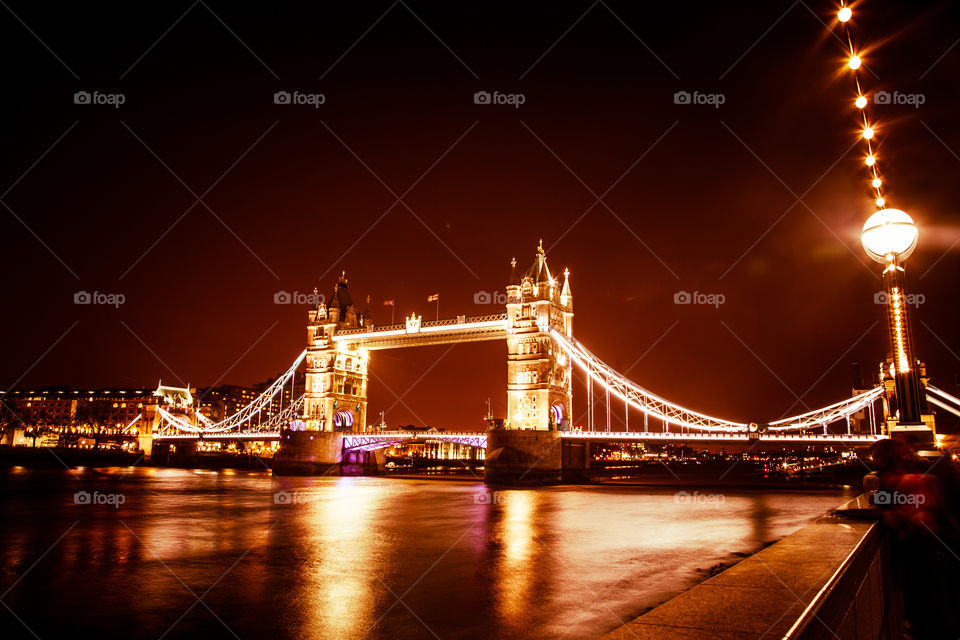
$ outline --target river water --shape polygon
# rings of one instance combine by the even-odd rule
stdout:
[[[490,493],[476,480],[373,478],[274,478],[267,472],[204,471],[158,468],[111,468],[37,472],[17,468],[0,472],[0,594],[2,638],[54,638],[94,633],[100,637],[141,638],[581,638],[597,637],[702,580],[710,567],[755,551],[843,503],[842,491],[792,492],[705,490],[618,486],[566,486]]]

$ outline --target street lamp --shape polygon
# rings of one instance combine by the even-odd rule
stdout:
[[[870,216],[863,226],[861,241],[868,256],[875,261],[885,265],[882,278],[886,289],[886,301],[888,324],[893,360],[891,371],[895,386],[896,407],[890,407],[891,414],[897,415],[897,423],[904,426],[900,431],[927,431],[932,441],[932,431],[926,427],[921,427],[923,414],[926,408],[913,347],[912,334],[907,312],[903,263],[912,253],[917,245],[919,232],[911,217],[899,209],[883,209]]]

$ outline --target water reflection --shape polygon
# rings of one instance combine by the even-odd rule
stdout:
[[[385,493],[365,484],[363,479],[342,477],[335,479],[334,484],[297,492],[305,503],[303,514],[292,514],[305,524],[305,537],[300,541],[307,555],[301,568],[302,576],[294,601],[304,606],[301,630],[305,638],[335,638],[364,637],[366,631],[375,626],[378,594],[371,583],[382,569],[380,557],[386,550],[378,544],[377,528],[373,526],[373,517],[379,512]]]
[[[504,629],[517,632],[517,623],[532,613],[533,600],[532,593],[536,572],[543,569],[535,560],[540,543],[536,540],[535,510],[541,494],[531,491],[516,490],[496,492],[501,499],[499,504],[488,505],[493,512],[489,539],[494,558],[491,577],[494,582],[494,607],[499,623]]]
[[[704,578],[703,570],[784,535],[844,501],[839,492],[798,494],[727,493],[722,505],[678,504],[673,490],[636,487],[560,487],[500,492],[500,503],[486,504],[475,499],[482,486],[475,482],[378,478],[274,478],[266,474],[229,474],[166,469],[98,469],[78,475],[18,471],[0,476],[0,593],[10,590],[3,600],[41,637],[58,637],[85,625],[109,637],[146,638],[240,637],[349,638],[498,638],[596,637]],[[80,490],[122,492],[128,500],[121,508],[74,505],[73,493]],[[0,608],[4,638],[33,637],[8,610]],[[187,609],[209,589],[203,604]],[[278,501],[279,490],[290,499]]]

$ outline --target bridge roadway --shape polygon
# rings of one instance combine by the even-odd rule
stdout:
[[[560,433],[562,440],[573,442],[620,443],[631,442],[649,442],[727,445],[774,444],[790,445],[857,446],[868,446],[885,436],[866,434],[782,434],[710,433],[569,431]],[[445,441],[484,449],[488,448],[486,433],[454,432],[431,433],[398,431],[391,432],[344,433],[344,449],[357,451],[384,448],[395,444]],[[214,442],[249,441],[279,441],[281,437],[279,430],[266,432],[220,433],[203,435],[202,440]],[[193,442],[201,439],[200,434],[155,435],[154,441],[160,443]]]

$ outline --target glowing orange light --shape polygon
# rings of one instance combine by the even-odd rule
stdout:
[[[882,208],[885,206],[885,200],[883,197],[879,197],[876,199],[876,203],[877,207]]]
[[[852,16],[852,10],[848,7],[842,7],[839,11],[837,15],[839,21],[844,23],[849,21]]]
[[[848,67],[853,70],[857,69],[861,66],[862,62],[861,58],[856,55],[850,57],[848,63]]]
[[[878,188],[880,187],[882,183],[881,179],[877,178],[874,178],[871,184],[874,188]]]
[[[868,155],[865,160],[866,165],[871,167],[875,165],[876,161],[876,159],[874,155]]]
[[[867,105],[867,99],[866,97],[861,95],[861,96],[857,97],[856,101],[855,102],[856,107],[862,109]]]
[[[863,131],[862,136],[863,134],[863,138],[868,140],[873,138],[874,136],[874,129],[870,127],[866,127]]]

